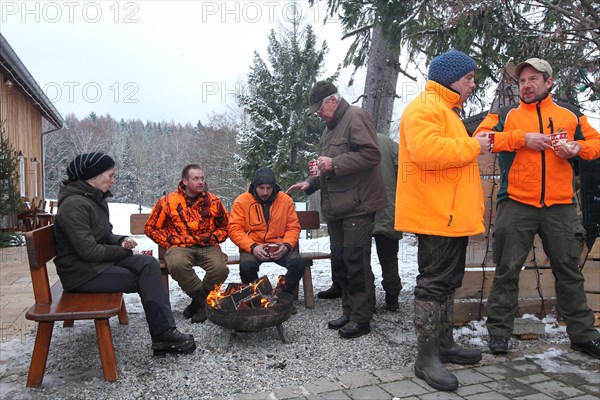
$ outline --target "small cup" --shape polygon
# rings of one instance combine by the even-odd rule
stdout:
[[[319,176],[319,174],[318,161],[315,159],[308,161],[309,172],[311,176]]]
[[[566,132],[561,131],[554,133],[550,134],[551,144],[552,147],[554,151],[557,151],[560,147],[562,143],[566,143],[568,138],[568,136]]]
[[[490,132],[488,133],[489,143],[489,153],[492,153],[494,149],[495,133],[496,132]]]

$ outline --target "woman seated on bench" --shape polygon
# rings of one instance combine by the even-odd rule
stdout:
[[[109,220],[108,197],[113,196],[109,190],[115,181],[115,161],[109,156],[99,152],[78,155],[67,167],[68,180],[63,182],[59,190],[58,211],[55,220],[55,235],[57,255],[54,261],[64,290],[74,292],[120,292],[131,293],[136,292],[140,295],[152,339],[152,349],[155,355],[170,353],[184,354],[194,352],[196,345],[193,336],[180,333],[176,328],[168,296],[163,286],[159,264],[155,257],[144,255],[133,255],[132,249],[138,244],[132,237],[112,234],[112,225]]]

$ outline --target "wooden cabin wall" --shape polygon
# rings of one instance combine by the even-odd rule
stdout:
[[[36,193],[35,188],[37,184],[37,199],[43,198],[42,137],[42,116],[36,107],[32,104],[30,99],[14,81],[11,87],[5,83],[5,76],[0,73],[1,78],[0,83],[0,121],[4,124],[5,132],[16,153],[21,152],[24,157],[25,165],[25,199],[32,199]],[[35,179],[36,164],[33,160],[37,160],[37,183]]]

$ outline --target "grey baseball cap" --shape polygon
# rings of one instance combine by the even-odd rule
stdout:
[[[531,66],[539,72],[546,73],[550,76],[552,76],[552,68],[548,62],[542,59],[536,58],[530,58],[525,61],[518,64],[515,69],[517,77],[519,77],[521,72],[523,68],[527,66]]]

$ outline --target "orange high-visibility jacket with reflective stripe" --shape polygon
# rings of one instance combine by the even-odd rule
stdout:
[[[528,104],[522,102],[500,109],[497,114],[489,114],[477,128],[476,133],[482,131],[496,131],[494,142],[494,152],[499,152],[500,184],[497,196],[498,201],[508,198],[539,208],[559,204],[575,204],[575,196],[574,171],[569,161],[559,158],[551,147],[541,151],[531,150],[525,146],[525,135],[529,132],[549,134],[561,131],[566,132],[568,142],[576,140],[582,146],[578,156],[583,159],[590,160],[600,157],[600,137],[598,131],[591,126],[584,115],[574,106],[553,101],[552,96],[548,95],[544,100]]]
[[[300,233],[300,226],[293,199],[282,191],[278,192],[269,209],[270,216],[268,223],[265,219],[262,206],[249,191],[237,197],[232,207],[229,221],[228,230],[231,241],[244,251],[250,253],[254,244],[262,245],[269,243],[287,243],[291,249],[297,246]]]
[[[220,243],[224,242],[227,238],[228,213],[221,201],[217,196],[209,192],[202,192],[194,201],[185,194],[182,181],[179,185],[178,190],[162,197],[154,206],[144,229],[146,235],[163,247],[168,248],[173,246],[184,247],[190,247],[194,245],[207,246],[213,245],[218,247]]]
[[[430,80],[426,84],[425,90],[407,105],[400,121],[399,155],[396,197],[395,230],[423,234],[450,237],[458,237],[474,235],[484,232],[483,218],[484,202],[477,160],[480,150],[479,141],[469,136],[463,123],[459,116],[453,109],[460,106],[460,94]]]

